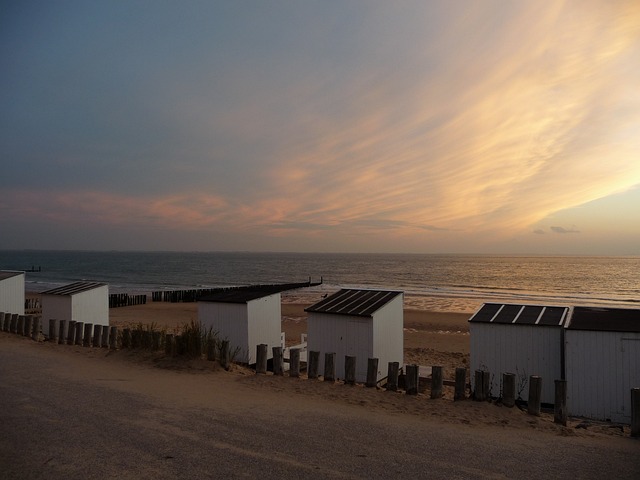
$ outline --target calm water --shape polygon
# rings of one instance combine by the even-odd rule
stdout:
[[[26,274],[27,290],[37,292],[80,280],[108,282],[111,292],[146,293],[156,290],[177,289],[270,283],[301,282],[311,279],[316,282],[323,276],[324,285],[283,295],[283,301],[316,301],[320,296],[342,287],[358,287],[400,290],[405,291],[405,306],[428,310],[472,312],[485,301],[496,301],[569,305],[610,305],[635,308],[640,307],[640,257],[485,256],[461,255],[245,253],[113,252],[32,251],[0,251],[0,269],[19,270],[41,267],[42,272]]]

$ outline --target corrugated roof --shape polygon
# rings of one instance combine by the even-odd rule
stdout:
[[[72,295],[94,289],[100,287],[105,286],[105,283],[93,282],[84,282],[76,282],[65,286],[59,287],[42,292],[43,295]]]
[[[562,327],[567,315],[569,308],[565,307],[534,305],[502,304],[491,303],[485,303],[481,307],[468,321],[475,323],[485,323],[506,324],[529,325],[553,326]]]
[[[597,307],[574,307],[566,329],[575,330],[610,331],[625,332],[640,332],[640,309],[605,308]]]
[[[262,288],[250,289],[246,288],[240,289],[235,289],[231,288],[206,295],[198,299],[198,301],[224,303],[246,303],[253,300],[269,296],[281,292],[277,289]]]
[[[366,290],[352,289],[343,289],[304,310],[308,312],[325,313],[359,316],[370,316],[402,292],[396,291]]]
[[[15,276],[24,274],[24,272],[20,271],[0,271],[0,281],[6,279],[10,278]]]

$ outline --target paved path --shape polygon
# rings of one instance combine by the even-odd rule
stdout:
[[[301,397],[283,406],[273,391],[247,395],[240,383],[222,379],[218,385],[218,376],[169,372],[108,361],[104,358],[76,354],[67,347],[54,348],[0,333],[0,479],[77,479],[250,478],[273,479],[292,478],[503,478],[640,479],[640,441],[627,438],[612,438],[610,442],[558,436],[543,432],[447,425],[407,415],[368,413],[365,408]]]

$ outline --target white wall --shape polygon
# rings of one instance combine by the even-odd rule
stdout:
[[[378,358],[378,380],[388,375],[388,362],[397,362],[402,366],[404,362],[404,334],[403,301],[403,294],[396,297],[380,309],[374,314],[373,335],[373,356]]]
[[[108,301],[109,291],[108,286],[104,285],[71,295],[72,320],[78,322],[89,323],[95,325],[109,326],[109,305]]]
[[[524,401],[528,400],[529,388],[529,376],[538,374],[542,379],[542,402],[553,404],[555,400],[555,380],[561,378],[562,328],[531,325],[491,324],[470,322],[470,337],[471,341],[470,362],[472,388],[476,388],[474,371],[480,369],[489,371],[491,375],[491,395],[495,397],[499,396],[503,373],[516,373],[516,398],[520,386],[525,386],[519,394]]]
[[[42,331],[48,333],[49,320],[53,319],[58,320],[66,320],[65,331],[65,336],[67,335],[68,327],[68,323],[72,318],[72,302],[70,296],[62,295],[42,295],[41,299],[42,311]]]
[[[257,345],[262,344],[268,344],[267,359],[272,358],[272,348],[281,346],[281,332],[282,328],[281,305],[281,298],[280,293],[249,301],[247,305],[248,313],[248,332],[247,346],[249,351],[248,360],[248,364],[254,364],[256,360]]]
[[[217,333],[220,340],[228,340],[232,352],[237,348],[241,349],[239,353],[234,359],[239,362],[246,363],[250,362],[248,339],[248,315],[247,304],[241,303],[198,302],[198,318],[201,324],[206,328],[210,328]]]
[[[0,312],[24,315],[25,295],[25,273],[19,273],[10,277],[0,280]]]
[[[598,420],[610,420],[614,422],[631,423],[631,388],[640,387],[640,333],[632,333],[574,330],[568,329],[565,333],[565,353],[567,385],[567,410],[571,416],[581,416]]]

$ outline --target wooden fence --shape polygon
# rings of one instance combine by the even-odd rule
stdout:
[[[186,356],[216,361],[227,371],[234,359],[228,340],[221,341],[214,335],[197,324],[186,326],[181,334],[173,334],[140,325],[135,328],[125,328],[120,331],[116,326],[96,325],[81,322],[51,319],[46,335],[39,316],[0,312],[0,331],[31,337],[35,341],[46,340],[54,343],[115,350],[120,349],[142,349],[152,351],[163,351],[166,356]],[[539,417],[541,410],[542,377],[534,375],[529,377],[529,393],[527,401],[516,399],[515,375],[511,373],[502,373],[502,390],[497,397],[490,392],[491,373],[485,370],[474,371],[475,390],[471,390],[470,384],[466,380],[468,370],[464,367],[455,368],[455,381],[444,381],[442,373],[442,366],[431,366],[431,372],[429,397],[434,400],[443,397],[443,385],[454,386],[454,402],[470,398],[476,401],[493,401],[506,407],[525,406],[527,413]],[[365,388],[383,388],[388,391],[403,391],[407,395],[418,395],[420,388],[419,365],[409,364],[401,369],[398,362],[389,362],[386,377],[377,382],[378,358],[368,358]],[[567,426],[567,381],[558,379],[555,384],[554,423]],[[640,388],[632,388],[631,393],[631,436],[640,438]],[[335,353],[325,353],[322,381],[334,383],[339,382],[335,366]],[[345,356],[345,365],[342,379],[343,385],[356,386],[355,374],[358,359],[354,356]],[[272,347],[272,371],[275,376],[285,376],[283,347]],[[308,380],[317,380],[320,360],[320,352],[309,350],[306,368]],[[300,348],[290,348],[288,376],[297,378],[301,376]],[[255,374],[266,374],[268,346],[260,343],[257,347]]]
[[[126,307],[124,306],[142,305],[146,304],[147,300],[147,295],[142,294],[138,295],[132,295],[125,293],[121,293],[117,294],[109,294],[109,308]]]

